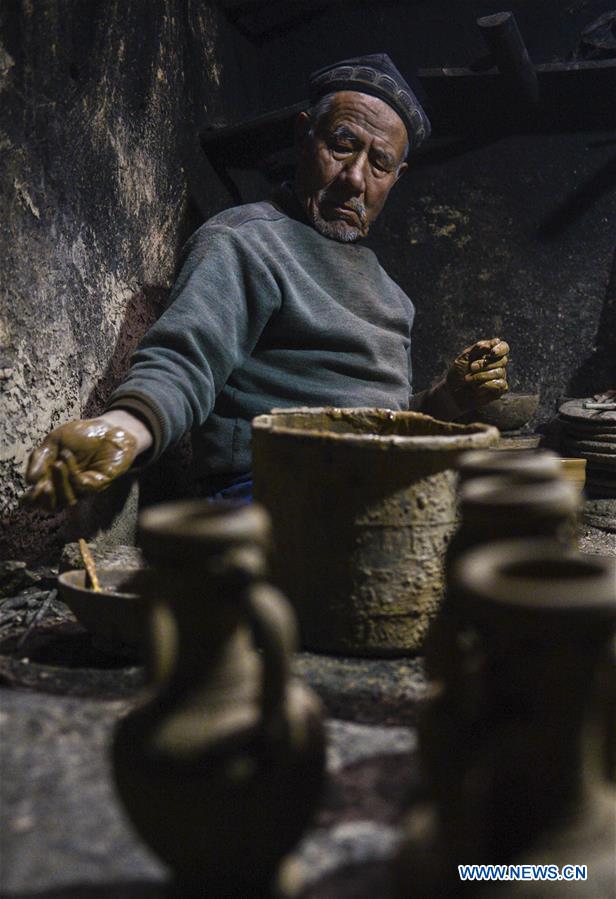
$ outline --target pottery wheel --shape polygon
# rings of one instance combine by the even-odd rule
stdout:
[[[559,409],[559,416],[566,421],[571,422],[577,427],[584,428],[588,426],[596,430],[616,431],[616,410],[606,410],[604,411],[585,407],[583,403],[593,400],[591,398],[577,399],[566,401]]]
[[[607,474],[616,470],[616,455],[604,454],[589,452],[580,452],[581,457],[587,459],[589,465],[595,469],[602,469]]]
[[[596,442],[602,445],[607,444],[616,444],[616,429],[611,432],[607,431],[602,427],[602,431],[596,431],[593,427],[579,428],[561,419],[562,426],[567,437],[573,440],[588,441]]]
[[[563,449],[572,456],[587,459],[586,486],[588,494],[593,497],[616,498],[616,410],[610,409],[603,410],[584,407],[585,399],[576,399],[565,402],[559,409],[559,418],[563,431]]]
[[[568,451],[571,450],[573,454],[577,453],[581,454],[584,453],[593,454],[597,453],[602,454],[606,454],[611,457],[616,455],[616,440],[612,442],[592,440],[572,439],[568,434],[565,438],[565,446]]]

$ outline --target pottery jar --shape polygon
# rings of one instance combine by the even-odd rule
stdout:
[[[556,453],[547,450],[527,451],[505,450],[478,450],[465,453],[460,458],[458,468],[460,485],[478,477],[506,475],[513,479],[516,483],[536,483],[547,480],[553,480],[561,477],[561,462]]]
[[[490,446],[498,441],[498,430],[482,424],[466,426],[443,422],[418,413],[383,410],[322,408],[281,410],[253,419],[253,464],[255,495],[272,516],[275,551],[273,578],[291,600],[298,614],[303,644],[311,650],[361,656],[385,656],[420,651],[430,618],[434,615],[442,598],[444,550],[455,524],[455,463],[463,450]]]
[[[576,514],[580,505],[579,494],[571,485],[560,477],[548,478],[533,482],[516,480],[516,475],[503,474],[471,479],[462,485],[460,491],[460,528],[451,543],[448,554],[449,562],[460,552],[481,543],[517,537],[553,537],[568,545],[574,545],[576,537]]]
[[[576,513],[580,502],[578,493],[560,476],[558,458],[552,455],[541,455],[518,466],[516,456],[533,457],[530,453],[503,453],[505,465],[514,462],[514,471],[473,478],[473,472],[482,470],[481,465],[490,465],[490,460],[477,459],[477,454],[469,454],[460,462],[465,478],[459,488],[459,525],[446,549],[446,593],[439,614],[431,624],[426,640],[425,659],[427,672],[432,679],[439,679],[451,663],[457,642],[467,630],[464,612],[460,607],[460,599],[451,583],[451,571],[456,559],[466,550],[489,542],[515,537],[554,537],[571,546],[575,541]]]
[[[190,500],[149,508],[140,517],[140,541],[151,568],[147,592],[152,608],[149,654],[159,689],[155,697],[130,713],[118,726],[114,747],[115,776],[119,794],[138,833],[174,872],[184,895],[239,896],[268,895],[283,858],[297,841],[309,819],[320,789],[324,763],[324,740],[318,701],[308,689],[289,676],[289,660],[295,644],[295,626],[290,607],[279,593],[263,581],[269,528],[266,512],[258,506],[237,506]]]
[[[463,895],[457,865],[469,859],[486,864],[586,864],[589,879],[575,884],[576,899],[612,895],[616,797],[604,774],[604,720],[597,712],[597,670],[616,623],[616,560],[582,555],[551,540],[510,540],[480,546],[459,556],[452,573],[456,591],[464,596],[467,619],[472,628],[472,638],[457,642],[457,656],[423,713],[419,729],[422,761],[431,796],[411,809],[396,867],[397,896],[418,899]],[[483,884],[481,896],[563,897],[559,883],[517,883]]]

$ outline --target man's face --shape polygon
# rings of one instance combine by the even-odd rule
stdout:
[[[300,113],[297,124],[300,153],[296,183],[297,192],[311,222],[319,232],[338,241],[351,242],[367,235],[370,225],[378,216],[391,189],[408,165],[402,161],[407,143],[407,133],[403,121],[387,103],[373,96],[345,90],[332,96],[330,108],[314,123],[307,113]]]

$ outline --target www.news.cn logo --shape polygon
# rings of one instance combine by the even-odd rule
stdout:
[[[463,881],[587,881],[587,865],[565,865],[561,868],[556,865],[527,865],[458,865],[459,878]]]

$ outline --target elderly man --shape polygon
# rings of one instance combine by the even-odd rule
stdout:
[[[189,241],[186,258],[166,311],[143,339],[124,382],[111,396],[106,413],[95,419],[68,423],[54,430],[31,456],[27,474],[29,500],[52,509],[102,489],[136,462],[151,461],[188,431],[192,431],[196,475],[203,495],[248,496],[251,488],[250,419],[279,406],[366,406],[417,410],[448,420],[505,392],[508,345],[497,338],[480,341],[457,358],[441,381],[429,390],[412,396],[410,349],[414,308],[409,298],[387,275],[372,252],[359,243],[381,211],[390,191],[407,167],[406,158],[430,133],[429,121],[413,93],[386,54],[343,61],[315,72],[310,81],[312,107],[299,115],[296,128],[298,163],[295,184],[283,186],[271,201],[232,208],[210,219]]]

